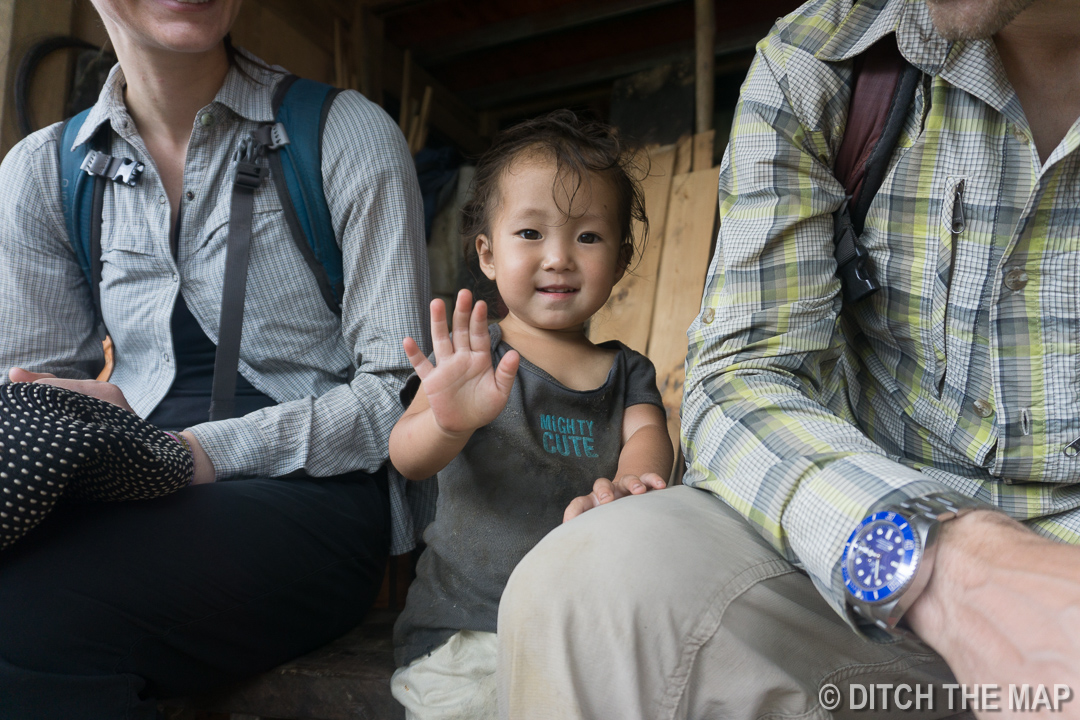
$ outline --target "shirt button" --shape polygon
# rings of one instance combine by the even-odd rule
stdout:
[[[709,308],[704,311],[702,315],[702,319],[705,324],[710,324],[713,322],[715,315],[715,311],[711,308]]]
[[[178,282],[178,274],[176,273],[172,273],[171,278],[174,283]]]
[[[159,204],[164,204],[168,201],[165,195],[160,195],[159,198]]]
[[[204,113],[200,116],[199,121],[204,127],[208,127],[212,126],[215,122],[215,117],[210,113]]]
[[[1014,136],[1019,143],[1027,145],[1029,141],[1029,137],[1027,133],[1022,129],[1016,126],[1013,131]]]
[[[163,362],[167,365],[171,363],[171,359],[168,353],[163,353],[162,358],[163,356]]]
[[[185,194],[186,199],[190,201],[194,199],[195,195],[194,191],[188,190]]]
[[[1026,285],[1029,278],[1025,271],[1021,268],[1010,268],[1006,274],[1004,279],[1004,283],[1007,288],[1014,291],[1021,291]]]
[[[982,418],[989,418],[994,412],[993,407],[986,401],[980,399],[972,402],[972,407],[977,415]]]

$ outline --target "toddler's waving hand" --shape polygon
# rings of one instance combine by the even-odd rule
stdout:
[[[422,479],[435,474],[460,452],[475,430],[490,423],[501,413],[508,400],[519,364],[519,353],[510,350],[493,369],[490,336],[488,332],[486,303],[479,301],[474,306],[469,290],[461,290],[458,295],[453,320],[453,333],[448,330],[444,302],[437,299],[431,302],[431,329],[436,365],[423,355],[413,338],[404,338],[404,350],[422,384],[409,408],[395,427],[390,440],[390,453],[396,469],[409,479]]]

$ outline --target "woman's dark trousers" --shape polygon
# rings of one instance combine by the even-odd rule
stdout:
[[[189,695],[267,669],[316,648],[356,626],[370,606],[380,586],[389,543],[389,506],[384,469],[373,475],[358,473],[327,479],[300,478],[235,480],[187,488],[169,497],[148,501],[60,506],[39,526],[0,555],[0,717],[4,720],[149,720],[157,717],[158,699]]]

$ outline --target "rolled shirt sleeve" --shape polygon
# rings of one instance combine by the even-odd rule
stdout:
[[[877,504],[946,489],[917,470],[899,463],[858,429],[848,402],[850,362],[857,362],[847,342],[839,316],[841,297],[833,251],[833,212],[840,206],[845,192],[830,170],[837,140],[827,123],[815,124],[809,114],[835,115],[847,100],[846,78],[801,50],[781,43],[776,30],[761,43],[742,91],[719,181],[721,227],[700,314],[689,329],[686,390],[682,413],[684,447],[689,467],[685,483],[712,491],[741,513],[784,557],[807,572],[828,602],[850,623],[839,566],[843,545],[855,525]],[[798,111],[790,98],[792,84],[816,82],[821,106],[808,113],[804,98]]]

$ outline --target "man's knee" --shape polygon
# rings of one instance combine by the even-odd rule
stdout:
[[[575,613],[590,607],[593,613],[602,601],[605,612],[620,611],[635,613],[645,605],[653,613],[670,604],[690,605],[711,604],[729,581],[763,565],[765,574],[791,571],[791,567],[738,515],[710,493],[683,486],[626,498],[588,512],[553,531],[524,558],[511,577],[500,603],[500,629],[519,618],[524,622],[539,615],[550,617],[554,613]]]
[[[659,531],[646,508],[640,507],[645,496],[626,498],[590,511],[555,529],[524,557],[511,576],[500,603],[500,618],[521,609],[524,618],[538,612],[549,612],[564,599],[576,605],[586,597],[619,595],[632,597],[634,585],[645,580],[651,562],[661,562],[672,551],[657,535]]]

